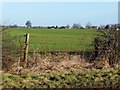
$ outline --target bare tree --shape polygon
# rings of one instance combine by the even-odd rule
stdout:
[[[92,27],[92,25],[89,21],[86,25],[86,29],[87,27],[88,29]]]
[[[75,28],[80,29],[82,26],[81,27],[80,23],[74,23],[72,27]]]

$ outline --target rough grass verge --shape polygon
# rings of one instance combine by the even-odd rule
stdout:
[[[120,88],[120,70],[95,70],[93,71],[83,71],[75,72],[73,71],[65,73],[66,72],[61,72],[59,73],[54,71],[47,73],[40,74],[24,75],[16,75],[5,73],[3,75],[3,80],[2,84],[3,88],[78,88],[82,87],[87,88],[85,87],[92,88]]]

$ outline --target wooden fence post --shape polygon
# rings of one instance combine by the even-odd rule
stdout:
[[[24,55],[24,60],[25,64],[24,62],[24,68],[28,67],[27,66],[28,56],[28,51],[29,39],[29,35],[31,34],[27,33],[25,36],[26,38],[25,42]]]

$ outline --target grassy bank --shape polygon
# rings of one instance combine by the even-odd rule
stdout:
[[[66,72],[59,72],[61,73],[55,72],[53,70],[53,72],[41,74],[29,75],[22,75],[18,76],[18,75],[7,74],[3,74],[3,84],[2,82],[3,88],[72,88],[83,87],[87,87],[91,88],[96,87],[96,88],[103,87],[107,88],[110,87],[116,88],[116,87],[118,88],[120,84],[120,71],[118,70],[94,70],[92,71],[87,71],[73,72],[73,71],[65,73]]]

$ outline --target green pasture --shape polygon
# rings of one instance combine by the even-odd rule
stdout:
[[[17,42],[16,40],[16,45],[20,46],[19,45],[19,37],[23,44],[24,44],[25,36],[23,36],[27,33],[31,34],[30,35],[29,47],[29,51],[32,52],[33,50],[44,51],[85,51],[92,50],[94,48],[92,44],[92,43],[94,40],[93,38],[97,36],[100,33],[96,30],[86,29],[44,29],[28,28],[11,28],[6,31],[12,36],[18,38]]]

